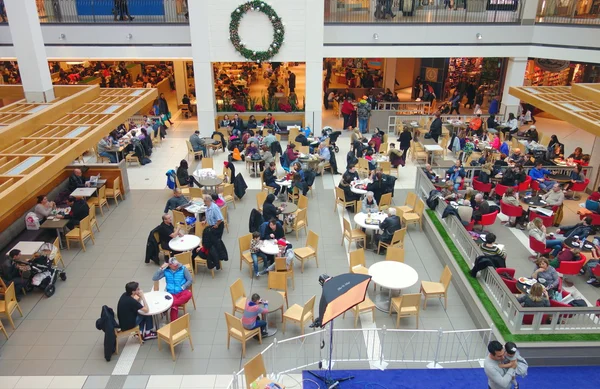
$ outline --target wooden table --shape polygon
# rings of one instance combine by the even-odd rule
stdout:
[[[68,223],[70,221],[67,219],[58,219],[50,215],[40,226],[40,228],[45,229],[55,229],[57,233],[58,238],[60,247],[62,250],[64,247],[62,241],[61,232]]]
[[[208,192],[208,188],[212,188],[212,191],[216,193],[216,187],[224,182],[223,181],[223,180],[217,177],[213,177],[215,178],[200,178],[198,181],[202,186],[207,187]]]
[[[77,197],[92,197],[95,193],[97,189],[96,187],[87,187],[83,188],[78,188],[73,191],[70,195],[70,196]]]
[[[26,259],[27,260],[31,258],[34,254],[38,252],[42,245],[46,243],[42,241],[21,241],[15,245],[9,252],[16,249],[21,251],[21,255],[22,259]]]
[[[262,290],[258,292],[259,296],[264,300],[268,302],[268,314],[272,313],[278,310],[282,310],[282,316],[283,314],[283,308],[284,300],[282,295],[278,292],[274,290],[266,289],[268,290]],[[268,321],[268,315],[264,314],[263,318],[267,323],[267,337],[274,336],[277,332],[276,321]]]
[[[298,206],[295,204],[290,202],[278,201],[274,201],[273,204],[275,207],[279,208],[283,206],[283,208],[280,212],[285,215],[289,214],[294,213],[298,210]]]
[[[385,312],[389,312],[393,290],[401,290],[412,286],[418,282],[418,273],[410,266],[404,263],[392,261],[379,261],[369,267],[369,274],[375,284],[388,289],[388,296],[381,293],[377,294],[373,300],[378,310]]]

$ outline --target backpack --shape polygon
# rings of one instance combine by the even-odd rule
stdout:
[[[431,190],[428,197],[426,203],[430,209],[436,209],[439,203],[439,199],[442,193],[437,190]]]

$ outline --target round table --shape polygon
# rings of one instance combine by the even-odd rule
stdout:
[[[415,285],[418,281],[418,274],[412,267],[404,263],[393,261],[380,261],[370,266],[368,272],[375,284],[388,289],[389,292],[387,297],[379,293],[373,300],[376,306],[380,311],[389,312],[393,290],[401,290]]]
[[[264,253],[270,255],[276,255],[279,253],[279,249],[275,239],[271,240],[264,240],[260,246],[260,250]]]
[[[250,176],[253,177],[258,177],[260,174],[260,163],[264,162],[264,159],[261,155],[261,159],[255,160],[257,159],[251,159],[250,157],[246,157],[246,160],[245,158],[246,163],[252,163],[253,165],[253,170],[251,170],[251,172]]]
[[[541,196],[534,196],[527,198],[523,198],[522,201],[527,204],[532,206],[543,207],[549,206],[548,205],[546,201],[541,200]]]
[[[199,176],[198,181],[203,187],[211,188],[212,188],[213,192],[216,192],[216,187],[221,184],[223,183],[223,179],[217,177],[201,178]]]
[[[355,184],[351,184],[350,190],[354,193],[361,195],[365,195],[368,191],[365,189],[363,189],[357,188]]]
[[[273,201],[273,205],[279,208],[283,206],[281,213],[285,215],[289,214],[294,213],[298,210],[298,206],[296,204],[289,202],[277,201]]]
[[[290,180],[276,180],[275,183],[280,186],[283,187],[288,187],[292,185],[292,181]]]
[[[139,314],[145,316],[152,316],[156,330],[160,329],[159,322],[159,315],[170,310],[173,304],[173,298],[171,294],[165,291],[152,291],[143,294],[148,304],[149,312],[138,311]]]
[[[554,175],[550,175],[547,177],[551,180],[556,181],[560,183],[570,182],[571,180],[570,176],[569,175],[561,174],[552,174]]]
[[[522,282],[517,279],[516,287],[521,293],[525,294],[529,294],[530,291],[533,284],[537,283],[537,280],[535,280],[536,282],[530,285]]]
[[[372,224],[368,224],[366,220],[369,214],[360,212],[355,214],[354,219],[355,223],[366,230],[374,231],[372,233],[378,233],[380,229],[379,228],[379,224],[385,220],[388,215],[384,213],[380,212],[376,213],[371,213]],[[370,238],[367,243],[368,248],[372,248],[375,249],[374,244],[374,238]],[[371,235],[366,235],[369,237]]]
[[[169,246],[171,250],[179,252],[183,252],[192,250],[200,245],[201,239],[195,235],[191,235],[183,235],[182,237],[178,237],[174,238],[169,241]]]
[[[580,244],[575,245],[573,241],[574,240],[572,237],[564,240],[563,243],[566,246],[572,249],[576,248],[583,252],[591,252],[593,248],[593,243],[586,240],[584,243],[583,247],[580,246]]]
[[[267,289],[256,292],[262,299],[268,302],[268,313],[272,313],[278,310],[282,310],[284,302],[283,296],[278,292],[274,290]],[[269,321],[267,315],[263,315],[263,320],[267,321],[267,337],[274,336],[277,332],[276,321]]]

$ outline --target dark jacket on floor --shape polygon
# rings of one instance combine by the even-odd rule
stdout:
[[[110,361],[112,356],[115,351],[116,347],[116,336],[114,330],[120,327],[116,321],[113,309],[105,305],[102,307],[101,314],[100,318],[96,320],[96,328],[104,332],[105,333],[104,340],[104,355],[107,362]]]

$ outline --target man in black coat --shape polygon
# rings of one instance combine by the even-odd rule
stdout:
[[[245,129],[243,120],[240,118],[238,114],[234,114],[234,117],[231,123],[229,124],[231,125],[233,130],[239,130],[240,132],[244,130]]]
[[[23,294],[23,288],[27,285],[27,281],[23,278],[19,269],[14,261],[21,261],[21,251],[17,249],[14,249],[9,252],[8,258],[6,258],[0,267],[1,275],[4,282],[8,287],[12,283],[14,283],[15,288],[15,292],[18,302],[20,299]]]
[[[164,93],[161,93],[158,102],[160,115],[166,115],[168,121],[171,125],[173,124],[168,116],[170,111],[169,110],[168,103],[166,99],[165,98]]]
[[[69,193],[71,193],[78,188],[87,187],[85,179],[86,178],[82,175],[82,171],[79,169],[74,169],[73,173],[69,178],[68,187]]]
[[[267,222],[265,222],[260,226],[261,236],[261,240],[281,239],[285,237],[285,233],[281,224],[281,222],[279,222],[274,217]]]
[[[69,221],[66,227],[72,230],[79,224],[81,220],[89,215],[89,207],[86,201],[81,198],[77,198],[70,196],[67,200],[67,205],[71,208],[70,213],[63,216],[61,215],[57,215],[57,219],[58,218],[68,219]]]
[[[431,136],[431,137],[437,144],[439,137],[440,135],[441,137],[442,131],[442,122],[440,116],[441,115],[439,111],[434,114],[435,118],[432,122],[430,126],[430,130],[429,132]]]
[[[480,193],[479,193],[475,196],[475,200],[472,205],[473,207],[473,219],[477,221],[481,220],[482,216],[491,213],[491,211],[490,207],[488,203],[483,197],[484,196]]]
[[[289,76],[288,81],[290,93],[294,92],[295,90],[296,79],[296,75],[293,72],[289,71],[288,70],[288,74]]]
[[[396,208],[389,208],[387,212],[389,216],[382,222],[380,223],[379,227],[383,232],[379,235],[375,233],[375,239],[378,247],[378,242],[381,241],[389,244],[392,240],[394,233],[398,230],[402,228],[401,222],[400,218],[396,214]]]

